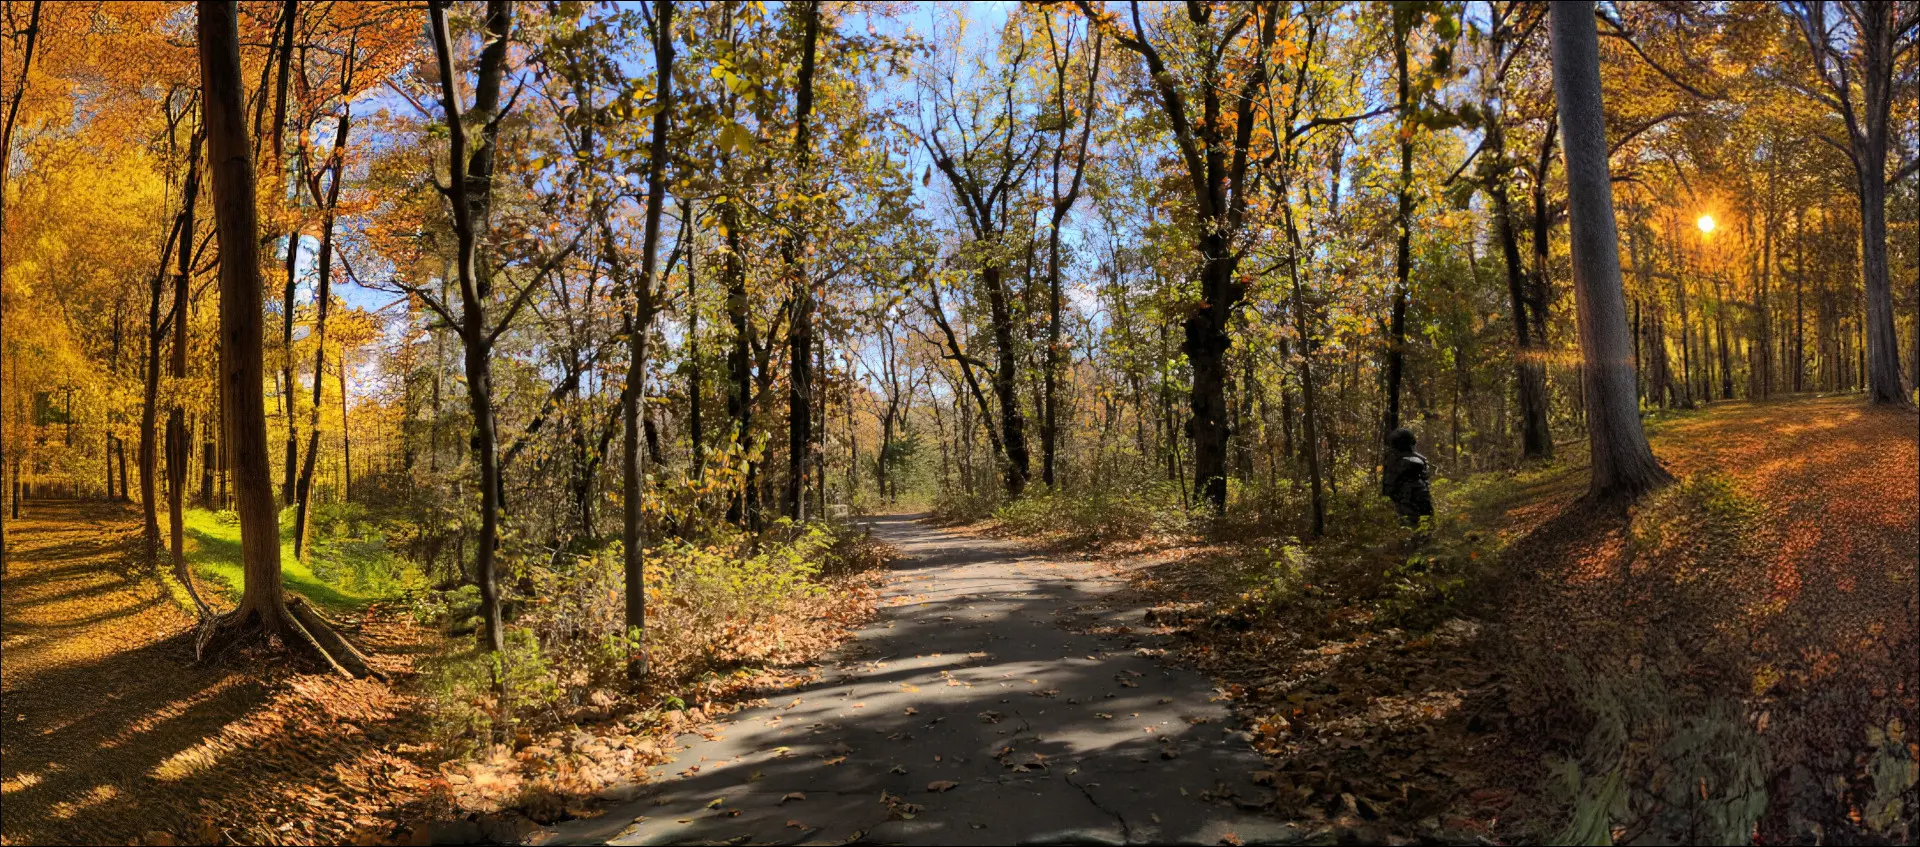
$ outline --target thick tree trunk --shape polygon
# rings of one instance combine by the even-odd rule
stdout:
[[[1605,132],[1594,7],[1591,1],[1558,3],[1550,11],[1553,79],[1561,125],[1568,184],[1571,238],[1579,332],[1584,356],[1584,387],[1592,453],[1591,496],[1597,499],[1631,498],[1671,480],[1649,449],[1638,414],[1625,310]]]
[[[302,604],[289,604],[283,592],[278,529],[273,499],[264,398],[262,303],[253,161],[245,127],[238,39],[237,6],[232,0],[199,0],[197,25],[208,158],[220,251],[220,386],[226,410],[224,427],[236,489],[236,507],[241,528],[244,588],[239,608],[202,630],[197,645],[203,649],[220,629],[242,630],[251,625],[290,644],[301,645],[343,675],[372,674],[363,656]]]
[[[1005,487],[1009,498],[1019,498],[1031,476],[1031,458],[1025,435],[1025,419],[1021,409],[1017,391],[1018,361],[1014,348],[1011,311],[1006,292],[1002,269],[995,263],[981,270],[982,286],[989,296],[989,312],[996,353],[992,382],[1000,419],[1001,439],[1007,461],[1005,469]]]
[[[1188,356],[1193,378],[1190,394],[1191,419],[1188,424],[1193,445],[1194,491],[1216,514],[1225,511],[1227,492],[1228,427],[1225,388],[1228,377],[1225,356],[1231,342],[1226,323],[1239,300],[1237,283],[1233,279],[1239,263],[1224,235],[1208,234],[1202,238],[1203,266],[1201,284],[1204,302],[1185,319],[1183,349]]]
[[[1904,407],[1911,404],[1908,385],[1901,371],[1889,280],[1887,248],[1885,144],[1883,139],[1877,148],[1859,154],[1865,161],[1858,167],[1862,229],[1861,257],[1865,281],[1866,363],[1868,390],[1872,402]]]

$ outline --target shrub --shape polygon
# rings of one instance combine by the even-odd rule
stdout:
[[[521,597],[508,600],[509,645],[505,663],[512,722],[542,726],[563,723],[582,710],[603,708],[613,702],[611,692],[625,690],[628,662],[645,650],[651,695],[668,701],[690,684],[740,668],[782,664],[805,658],[834,638],[857,592],[829,590],[834,581],[883,562],[892,555],[884,544],[821,522],[796,526],[784,520],[760,535],[737,534],[700,544],[672,539],[649,551],[646,572],[647,631],[644,643],[626,626],[623,553],[617,542],[586,556],[559,555],[508,564],[525,575],[517,584]],[[431,686],[438,722],[456,736],[500,719],[491,676],[498,668],[472,656],[437,667]],[[469,585],[453,592],[435,592],[415,603],[415,614],[464,632],[479,630],[477,592]]]

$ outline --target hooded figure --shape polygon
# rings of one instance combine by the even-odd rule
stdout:
[[[1387,453],[1383,464],[1382,495],[1390,499],[1403,522],[1411,526],[1418,525],[1421,519],[1434,515],[1430,489],[1431,468],[1427,458],[1415,451],[1417,438],[1408,428],[1398,428],[1387,437]]]

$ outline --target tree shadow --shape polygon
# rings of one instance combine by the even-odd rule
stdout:
[[[842,651],[816,682],[758,693],[768,704],[735,714],[714,729],[717,740],[683,737],[692,744],[672,763],[656,770],[654,782],[631,789],[633,800],[542,834],[543,843],[843,842],[1000,843],[1092,843],[1127,839],[1216,844],[1229,831],[1251,844],[1297,833],[1286,822],[1253,814],[1271,802],[1271,791],[1249,781],[1262,762],[1243,740],[1229,736],[1227,713],[1207,676],[1163,667],[1139,635],[1114,629],[1105,637],[1071,631],[1061,624],[1088,617],[1121,627],[1138,626],[1142,609],[1111,606],[1111,585],[1035,557],[1013,544],[956,535],[923,526],[903,548],[916,559],[899,563],[893,604]],[[916,594],[916,579],[931,579],[935,568],[946,569],[934,590]],[[882,525],[881,534],[899,536],[905,527]]]

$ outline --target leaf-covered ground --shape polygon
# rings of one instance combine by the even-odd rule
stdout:
[[[537,729],[519,745],[471,759],[451,759],[435,744],[416,662],[450,647],[398,604],[365,604],[338,590],[324,596],[330,611],[392,682],[343,679],[287,664],[286,653],[241,654],[213,664],[193,661],[193,623],[172,586],[142,560],[137,512],[123,505],[72,501],[29,501],[23,519],[9,524],[9,562],[0,602],[0,843],[389,843],[506,838],[581,812],[599,794],[645,778],[645,767],[665,758],[677,733],[696,728],[746,694],[807,678],[804,672],[750,671],[715,675],[677,693],[691,707],[639,709],[627,698],[610,698]],[[815,655],[838,642],[871,611],[872,593],[849,586],[819,615],[781,630],[790,643]],[[201,590],[220,599],[223,567],[217,527],[190,534],[190,557],[203,560]],[[290,584],[319,583],[303,567]]]
[[[1269,542],[1179,548],[1132,564],[1134,587],[1159,603],[1154,620],[1234,694],[1237,713],[1270,761],[1276,813],[1327,820],[1369,839],[1425,835],[1530,840],[1566,835],[1578,792],[1567,789],[1570,762],[1592,785],[1617,768],[1625,786],[1606,826],[1613,838],[1710,836],[1727,810],[1756,797],[1766,806],[1757,824],[1741,817],[1734,829],[1778,840],[1849,835],[1872,840],[1911,832],[1920,749],[1913,744],[1920,671],[1916,417],[1867,407],[1856,396],[1722,404],[1663,422],[1654,428],[1654,451],[1682,483],[1628,511],[1587,506],[1584,444],[1563,445],[1561,463],[1506,480],[1436,536],[1439,577],[1398,571],[1404,552],[1391,541],[1288,553]],[[1441,614],[1398,607],[1393,582],[1439,581],[1458,596],[1418,595]],[[1592,734],[1608,709],[1621,710],[1621,737]],[[1701,742],[1715,722],[1732,729]]]

